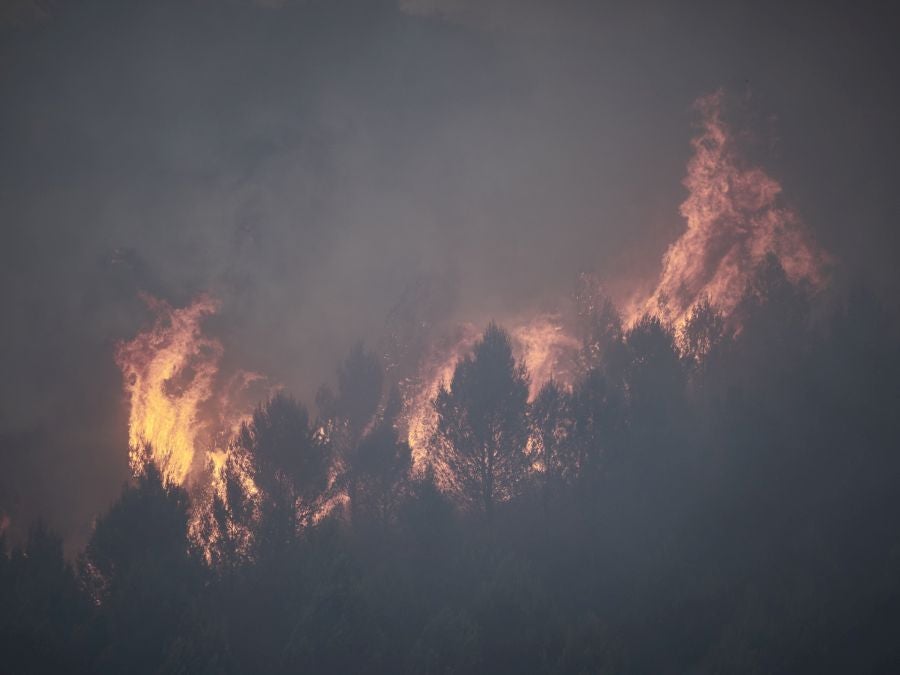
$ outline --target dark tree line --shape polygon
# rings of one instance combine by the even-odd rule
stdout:
[[[358,345],[339,369],[336,389],[319,391],[316,416],[288,395],[278,394],[259,408],[242,430],[200,517],[184,489],[165,484],[152,463],[125,488],[74,565],[64,559],[59,539],[38,523],[24,544],[0,556],[0,661],[4,672],[248,673],[252,672],[391,673],[547,672],[552,673],[747,673],[898,672],[900,661],[900,383],[896,317],[861,289],[826,305],[788,282],[778,264],[770,260],[758,273],[732,318],[702,299],[677,333],[652,315],[626,329],[608,300],[583,304],[578,378],[571,388],[551,379],[529,403],[529,373],[514,357],[509,335],[492,323],[432,402],[438,419],[431,454],[453,477],[452,485],[439,484],[434,470],[411,476],[411,450],[401,435],[401,399],[375,354]]]

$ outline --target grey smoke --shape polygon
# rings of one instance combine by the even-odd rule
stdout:
[[[13,533],[41,514],[76,547],[127,476],[125,409],[112,353],[115,341],[132,336],[149,318],[136,294],[145,290],[181,304],[203,289],[223,299],[223,310],[213,327],[241,367],[272,374],[307,402],[355,340],[379,343],[392,307],[422,275],[452,280],[456,314],[502,316],[568,294],[581,269],[630,283],[655,277],[662,252],[680,232],[681,179],[692,132],[691,101],[722,85],[740,99],[762,141],[752,144],[825,248],[838,252],[847,269],[895,289],[898,145],[896,20],[825,6],[814,13],[750,2],[696,3],[689,9],[665,3],[629,3],[625,9],[584,2],[265,2],[66,2],[20,3],[0,21],[0,309],[0,365],[0,509],[9,514]]]

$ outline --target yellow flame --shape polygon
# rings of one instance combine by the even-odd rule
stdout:
[[[250,420],[252,405],[247,399],[248,386],[266,379],[255,373],[240,370],[227,378],[221,378],[220,369],[223,346],[219,341],[203,334],[202,321],[219,310],[217,301],[203,294],[186,307],[174,308],[166,302],[144,295],[145,300],[156,315],[152,326],[129,341],[118,344],[115,359],[122,372],[129,403],[129,435],[130,459],[134,472],[142,471],[144,462],[153,461],[167,482],[180,485],[191,483],[193,508],[189,525],[190,537],[201,546],[210,562],[217,535],[204,527],[210,522],[213,497],[226,501],[225,471],[229,461],[247,498],[253,502],[258,495],[249,458],[235,451],[231,443],[242,423]],[[249,532],[243,524],[229,523],[229,534],[242,550],[249,547]]]
[[[200,417],[200,406],[210,398],[222,351],[220,342],[203,336],[200,325],[202,320],[217,310],[217,303],[209,296],[202,296],[186,307],[177,309],[162,301],[147,297],[148,303],[157,315],[153,326],[130,341],[121,343],[116,350],[116,361],[123,374],[126,392],[130,400],[129,431],[130,459],[134,469],[139,470],[143,461],[143,447],[149,446],[152,453],[151,460],[156,463],[167,481],[183,485],[191,470],[200,434],[204,425]]]
[[[204,467],[196,461],[197,452],[205,452],[205,462],[212,462],[213,474],[222,468],[229,454],[229,443],[242,424],[250,418],[252,407],[242,396],[251,384],[264,380],[263,375],[241,370],[223,381],[219,369],[224,347],[219,341],[203,334],[202,321],[219,310],[217,302],[207,295],[201,295],[186,307],[174,308],[165,302],[145,295],[145,300],[156,315],[153,325],[129,341],[120,343],[116,351],[116,362],[122,372],[129,403],[129,441],[132,466],[136,472],[147,459],[143,453],[147,446],[151,451],[150,460],[158,466],[167,481],[182,485]]]

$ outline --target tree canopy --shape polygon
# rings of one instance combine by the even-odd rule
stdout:
[[[416,467],[405,435],[402,388],[374,352],[357,345],[336,371],[336,392],[322,388],[315,414],[284,391],[269,397],[243,426],[208,493],[167,484],[150,460],[94,524],[90,540],[74,563],[64,558],[60,539],[37,522],[24,542],[0,541],[0,642],[4,672],[214,673],[693,672],[702,673],[895,672],[900,666],[900,573],[896,514],[900,512],[897,395],[900,372],[896,327],[882,303],[860,288],[825,308],[769,261],[749,285],[736,313],[726,319],[704,298],[678,329],[651,315],[624,329],[611,305],[595,297],[587,304],[582,351],[574,379],[543,382],[529,401],[529,376],[507,331],[492,322],[431,401],[438,420],[425,466]],[[440,459],[454,480],[447,485],[433,469]]]

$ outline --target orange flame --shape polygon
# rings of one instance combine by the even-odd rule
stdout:
[[[218,310],[218,302],[206,295],[201,295],[185,308],[174,308],[167,303],[148,296],[143,298],[156,315],[153,325],[129,341],[118,344],[115,359],[122,372],[130,403],[129,422],[130,459],[133,471],[140,472],[147,461],[154,462],[167,482],[182,485],[189,483],[194,497],[189,531],[192,539],[200,545],[210,562],[217,534],[204,532],[210,518],[213,495],[226,501],[225,468],[230,463],[247,497],[253,502],[258,494],[248,457],[234,452],[231,442],[243,422],[250,420],[252,405],[246,400],[249,386],[266,378],[254,373],[240,370],[223,381],[220,375],[220,363],[224,348],[218,340],[204,335],[201,323]],[[238,524],[229,524],[230,535],[243,551],[249,547],[249,533]]]
[[[688,164],[684,183],[690,193],[679,209],[687,224],[686,232],[667,250],[663,258],[663,270],[656,288],[648,298],[634,304],[627,314],[631,325],[645,313],[654,313],[677,326],[683,324],[692,306],[704,295],[727,316],[738,303],[754,271],[768,254],[775,254],[792,283],[805,281],[817,288],[824,283],[823,268],[828,258],[809,237],[803,222],[794,211],[778,204],[782,186],[760,168],[741,166],[730,128],[722,120],[723,91],[699,98],[695,105],[702,117],[702,131],[692,142],[694,154]]]
[[[700,98],[695,104],[702,117],[701,132],[692,141],[693,154],[683,183],[690,193],[679,209],[688,226],[682,236],[669,247],[662,259],[662,272],[654,291],[632,303],[624,317],[630,325],[648,311],[679,327],[694,305],[704,295],[727,316],[735,308],[755,270],[768,254],[776,255],[791,282],[822,286],[828,257],[812,242],[801,219],[793,210],[780,204],[781,185],[761,169],[742,165],[730,130],[722,118],[722,92]],[[251,411],[240,395],[261,376],[241,371],[222,384],[219,370],[224,347],[218,340],[204,335],[201,323],[218,310],[217,302],[204,294],[184,308],[174,308],[162,301],[145,298],[157,317],[152,327],[116,348],[116,361],[122,371],[130,403],[129,424],[130,459],[134,470],[141,470],[146,445],[152,448],[151,460],[159,467],[167,481],[179,484],[203,476],[205,492],[224,497],[223,471],[232,455],[230,440]],[[420,474],[431,463],[441,484],[448,480],[429,452],[438,420],[432,403],[442,383],[450,385],[456,365],[473,348],[481,333],[472,323],[463,323],[443,339],[433,340],[419,364],[415,376],[401,381],[407,439],[413,453],[413,473]],[[556,314],[541,313],[508,321],[516,358],[525,363],[531,377],[529,400],[533,400],[542,385],[552,377],[565,386],[573,384],[575,358],[582,345]],[[234,458],[247,494],[256,495],[249,468]],[[324,514],[339,506],[344,498],[332,497],[323,507]],[[205,451],[204,462],[198,462],[198,451]]]
[[[581,345],[580,341],[566,331],[558,316],[551,314],[539,314],[514,327],[511,333],[517,358],[525,364],[530,376],[529,401],[535,398],[543,385],[552,378],[564,385],[571,384],[572,367],[576,353]]]
[[[407,423],[407,439],[412,452],[414,474],[421,474],[429,464],[429,446],[437,424],[437,415],[432,403],[441,385],[449,386],[457,363],[471,350],[480,335],[474,325],[466,323],[459,326],[456,332],[450,339],[439,342],[432,346],[428,354],[423,360],[416,381],[409,383],[405,398],[405,416]]]
[[[145,447],[151,451],[149,459],[157,465],[167,481],[184,485],[197,471],[197,451],[206,451],[205,463],[212,462],[213,474],[224,465],[229,441],[249,415],[251,408],[243,403],[240,396],[252,383],[265,379],[258,374],[240,371],[222,383],[218,380],[223,347],[219,341],[203,334],[201,322],[218,311],[218,302],[206,295],[201,295],[185,308],[174,308],[164,301],[144,295],[145,300],[157,316],[151,327],[131,340],[118,345],[115,357],[125,382],[125,389],[130,401],[129,426],[130,458],[133,470],[139,471],[146,460]]]
[[[437,415],[432,403],[441,385],[450,386],[457,363],[471,352],[482,333],[472,323],[465,323],[460,325],[450,339],[435,343],[420,367],[417,383],[410,387],[406,397],[405,416],[407,423],[407,439],[413,454],[413,472],[420,475],[430,464],[434,470],[439,484],[446,487],[452,482],[441,466],[436,465],[438,459],[428,453],[437,424]],[[581,343],[565,330],[557,316],[552,314],[539,314],[514,323],[510,332],[516,359],[525,364],[530,374],[529,401],[535,397],[543,384],[552,377],[563,384],[570,384],[575,355]]]
[[[144,446],[148,446],[152,453],[150,459],[157,464],[166,480],[183,485],[191,471],[203,426],[199,409],[212,395],[214,381],[223,349],[221,343],[202,334],[200,322],[217,311],[217,303],[207,295],[199,297],[187,307],[175,309],[165,302],[146,296],[145,300],[157,315],[153,326],[130,341],[121,343],[116,350],[116,361],[123,374],[126,392],[130,400],[129,429],[130,460],[134,471],[142,467]]]

